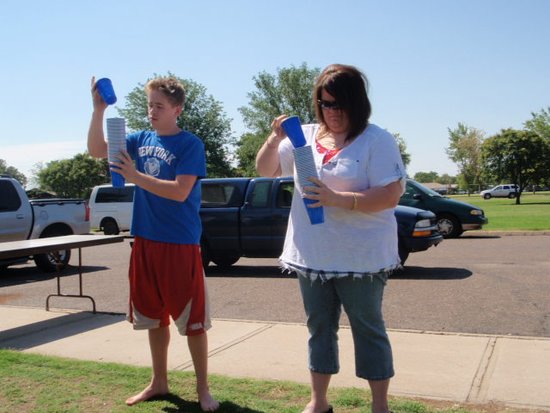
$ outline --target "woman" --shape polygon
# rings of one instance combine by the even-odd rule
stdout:
[[[371,112],[371,106],[367,94],[367,79],[356,67],[335,64],[325,68],[316,81],[313,96],[318,124],[302,126],[308,145],[311,145],[319,178],[310,178],[312,185],[303,187],[303,194],[295,189],[283,253],[280,258],[283,268],[297,272],[305,310],[309,334],[309,366],[311,378],[311,399],[302,413],[316,413],[333,412],[326,396],[331,376],[339,371],[337,334],[342,305],[349,318],[355,347],[356,375],[368,381],[372,394],[372,412],[389,412],[387,397],[390,378],[394,375],[392,354],[382,315],[382,295],[389,273],[400,266],[397,244],[397,232],[394,208],[404,190],[405,171],[397,144],[393,136],[386,131],[368,122]],[[281,115],[272,122],[272,131],[258,153],[256,161],[257,170],[264,177],[295,175],[292,145],[280,125],[287,116]],[[315,201],[310,207],[324,207],[325,222],[317,225],[310,224],[301,196]]]

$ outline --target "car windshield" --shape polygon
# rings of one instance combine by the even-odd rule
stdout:
[[[436,198],[436,197],[440,197],[442,198],[443,196],[437,192],[417,182],[416,185],[421,188],[422,192],[423,191],[430,196]]]
[[[443,196],[439,193],[429,188],[425,187],[425,191],[432,197],[439,197],[443,198]]]

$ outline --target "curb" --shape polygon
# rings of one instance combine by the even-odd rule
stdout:
[[[517,231],[499,231],[479,230],[474,231],[469,231],[460,237],[477,236],[550,236],[550,230],[541,230],[525,231],[521,230]]]

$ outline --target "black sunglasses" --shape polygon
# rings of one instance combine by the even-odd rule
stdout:
[[[335,101],[328,101],[320,99],[317,101],[319,105],[322,109],[337,110],[338,110],[342,109],[340,105]]]

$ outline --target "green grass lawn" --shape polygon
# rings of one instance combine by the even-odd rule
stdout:
[[[550,230],[550,192],[540,192],[535,194],[529,193],[523,193],[520,199],[521,205],[515,205],[516,199],[500,198],[492,198],[488,200],[484,200],[480,195],[460,195],[450,197],[482,208],[489,220],[489,224],[483,227],[484,230],[503,231],[525,231]]]
[[[197,413],[201,411],[196,401],[194,374],[187,372],[170,372],[171,394],[164,398],[128,407],[123,403],[125,399],[143,388],[150,380],[150,369],[111,363],[92,362],[45,356],[0,349],[0,413],[32,413],[123,412],[176,412]],[[230,378],[222,376],[212,375],[210,380],[211,390],[214,396],[221,404],[219,413],[290,413],[299,412],[309,400],[309,386],[288,382]],[[493,404],[472,406],[449,402],[420,400],[391,397],[390,407],[393,412],[410,413],[422,413],[439,412],[448,413],[489,412],[505,411],[509,413],[522,410],[499,409]],[[331,402],[338,413],[370,413],[370,394],[368,390],[355,388],[333,388],[328,391]]]

